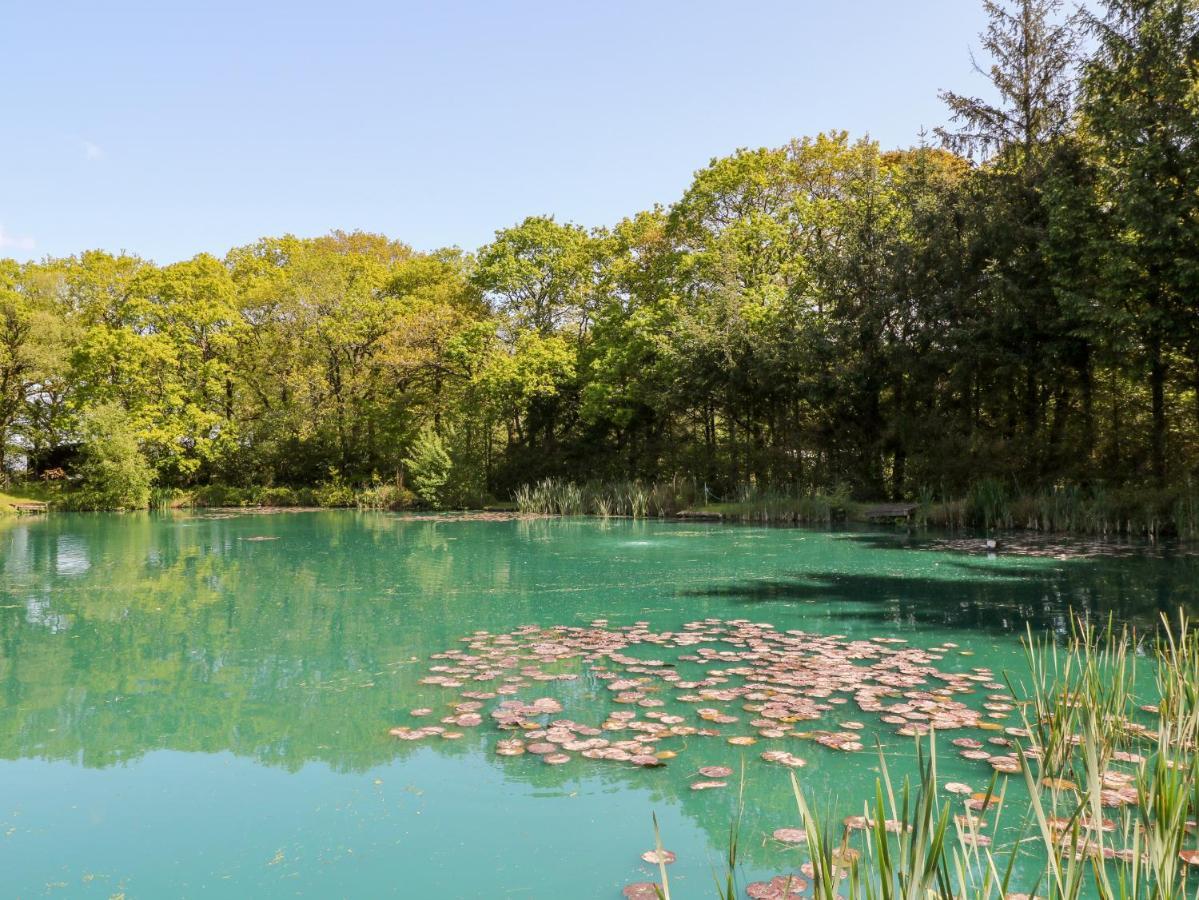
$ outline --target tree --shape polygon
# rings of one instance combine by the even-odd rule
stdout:
[[[1084,71],[1082,107],[1084,133],[1092,148],[1099,179],[1098,190],[1108,225],[1097,251],[1104,262],[1105,312],[1109,326],[1134,333],[1149,381],[1151,420],[1149,447],[1150,473],[1160,485],[1167,477],[1167,439],[1169,427],[1166,395],[1171,352],[1195,345],[1196,317],[1194,298],[1199,279],[1199,121],[1199,6],[1191,0],[1106,0],[1104,15],[1088,17],[1099,46]],[[1195,386],[1199,392],[1199,357],[1192,356]]]
[[[958,129],[937,129],[946,147],[984,160],[971,185],[975,244],[970,254],[977,260],[981,309],[976,337],[988,359],[989,396],[1001,399],[974,426],[988,436],[997,453],[1025,463],[1020,473],[1040,481],[1056,466],[1061,428],[1072,402],[1073,380],[1060,378],[1060,362],[1074,351],[1080,324],[1070,315],[1078,308],[1062,305],[1045,249],[1057,209],[1044,199],[1056,147],[1070,129],[1078,36],[1074,17],[1062,19],[1060,0],[983,0],[990,21],[981,42],[993,61],[985,73],[998,97],[996,104],[946,91],[941,94]],[[1050,415],[1055,423],[1044,440],[1041,434]]]
[[[235,302],[234,286],[226,267],[213,256],[202,254],[188,261],[143,271],[131,284],[130,295],[140,310],[134,326],[140,338],[161,342],[175,370],[161,374],[162,391],[155,414],[158,421],[145,429],[143,435],[156,468],[166,481],[188,483],[206,466],[217,471],[236,440],[234,354],[241,325]]]
[[[1040,145],[1054,141],[1069,129],[1074,84],[1072,76],[1078,33],[1073,18],[1058,22],[1062,0],[982,0],[989,20],[981,45],[992,58],[992,64],[985,71],[976,63],[975,68],[986,76],[998,94],[998,104],[948,91],[940,93],[960,129],[938,128],[936,133],[956,152],[987,157],[1017,148],[1028,158]]]
[[[54,277],[52,273],[36,265],[22,266],[10,260],[0,259],[0,479],[7,479],[9,451],[28,452],[36,449],[51,435],[60,411],[60,384],[65,371],[65,349],[69,328],[62,314],[53,306],[53,284],[43,284]]]
[[[404,462],[411,485],[416,494],[427,504],[434,507],[442,506],[447,498],[447,488],[453,466],[452,460],[440,435],[431,427],[425,427],[418,434]]]
[[[571,327],[581,339],[589,327],[594,305],[598,258],[600,243],[581,227],[571,224],[559,224],[551,217],[528,217],[519,225],[497,232],[495,240],[479,250],[474,282],[508,319],[512,339],[523,330],[532,330],[545,337]]]
[[[127,412],[115,403],[104,403],[92,407],[83,415],[80,428],[83,446],[82,461],[79,467],[80,491],[74,503],[85,508],[101,509],[124,508],[143,508],[147,506],[154,473],[139,447],[135,429]]]

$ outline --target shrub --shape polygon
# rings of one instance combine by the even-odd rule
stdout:
[[[404,463],[415,493],[427,504],[435,507],[443,505],[447,499],[446,491],[453,465],[448,451],[440,435],[433,428],[425,427],[417,436]]]
[[[251,498],[248,492],[240,488],[219,484],[212,484],[196,488],[191,495],[195,506],[208,508],[244,506],[251,504]]]
[[[142,452],[125,410],[115,403],[106,403],[91,408],[84,416],[81,429],[83,440],[82,456],[78,470],[80,477],[79,487],[67,501],[68,505],[81,509],[144,508],[148,506],[154,473]]]
[[[341,507],[352,507],[356,505],[356,498],[353,488],[345,482],[338,470],[332,469],[330,475],[330,479],[320,484],[313,489],[313,496],[317,505],[328,508]]]
[[[415,505],[417,497],[414,493],[401,485],[394,483],[374,483],[357,494],[357,507],[365,509],[382,509],[393,510],[409,508]]]
[[[264,487],[257,491],[256,500],[259,505],[267,507],[293,507],[301,505],[296,491],[291,487]]]

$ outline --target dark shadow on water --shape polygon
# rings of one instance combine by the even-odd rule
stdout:
[[[1026,557],[1056,559],[1060,561],[1134,559],[1194,559],[1199,553],[1199,545],[1171,540],[1155,542],[1128,538],[1110,538],[1044,534],[1033,532],[1011,532],[998,534],[999,554],[989,554],[986,546],[987,534],[976,530],[949,531],[937,530],[896,530],[889,531],[872,530],[837,534],[835,540],[863,545],[874,550],[929,550],[959,553],[975,558],[989,558],[1008,559]]]
[[[1164,568],[1161,560],[1118,559],[1069,560],[1041,568],[1001,567],[980,562],[941,563],[947,577],[825,571],[789,573],[781,578],[747,580],[685,592],[685,596],[720,598],[754,604],[766,604],[779,601],[847,604],[857,608],[837,611],[837,616],[862,620],[975,629],[998,633],[1022,632],[1027,628],[1068,633],[1071,613],[1104,622],[1109,615],[1143,630],[1156,628],[1163,614],[1175,617],[1180,607],[1192,615],[1199,610],[1199,569],[1191,559]]]

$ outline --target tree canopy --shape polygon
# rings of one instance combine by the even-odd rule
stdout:
[[[134,500],[156,486],[409,483],[430,503],[475,503],[541,478],[700,479],[718,494],[747,484],[805,490],[838,485],[874,498],[962,492],[983,478],[1036,487],[1184,483],[1199,473],[1199,6],[1194,0],[1105,0],[1093,15],[1066,17],[1057,0],[985,0],[990,19],[977,68],[990,80],[992,100],[944,91],[948,119],[939,143],[892,150],[840,130],[713,159],[673,204],[633,214],[611,227],[591,229],[539,214],[501,231],[483,248],[422,253],[380,235],[337,232],[318,238],[278,237],[168,265],[97,251],[25,264],[0,260],[0,471],[37,470],[72,447],[80,452],[77,478],[116,471]]]

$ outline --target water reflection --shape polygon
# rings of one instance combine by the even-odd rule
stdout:
[[[614,828],[647,819],[648,805],[669,804],[719,847],[736,801],[731,792],[690,793],[686,775],[697,765],[738,764],[743,752],[730,747],[661,773],[607,767],[543,766],[525,758],[496,759],[485,730],[429,746],[400,745],[384,734],[414,706],[444,706],[445,692],[419,684],[429,656],[477,629],[507,631],[524,624],[582,624],[600,616],[620,625],[642,619],[667,630],[702,617],[746,617],[788,628],[856,635],[898,632],[931,644],[950,639],[975,648],[974,664],[1000,667],[1020,658],[1014,636],[1026,627],[1065,629],[1069,608],[1143,624],[1181,605],[1199,609],[1199,561],[1189,557],[1133,556],[1105,559],[984,558],[904,546],[875,535],[582,520],[462,521],[341,512],[234,516],[56,516],[0,523],[0,759],[59,760],[93,769],[173,754],[231,754],[296,776],[296,784],[312,785],[314,762],[344,774],[404,771],[402,778],[483,779],[500,804],[584,795],[608,808]],[[761,786],[748,827],[768,832],[795,819],[784,772],[771,769],[754,774]],[[815,755],[805,777],[853,795],[867,794],[875,776],[868,765]],[[584,678],[563,690],[571,714],[585,720],[600,686]],[[207,766],[188,763],[187,778],[220,782]],[[887,753],[897,759],[911,754],[909,745],[891,739]]]

